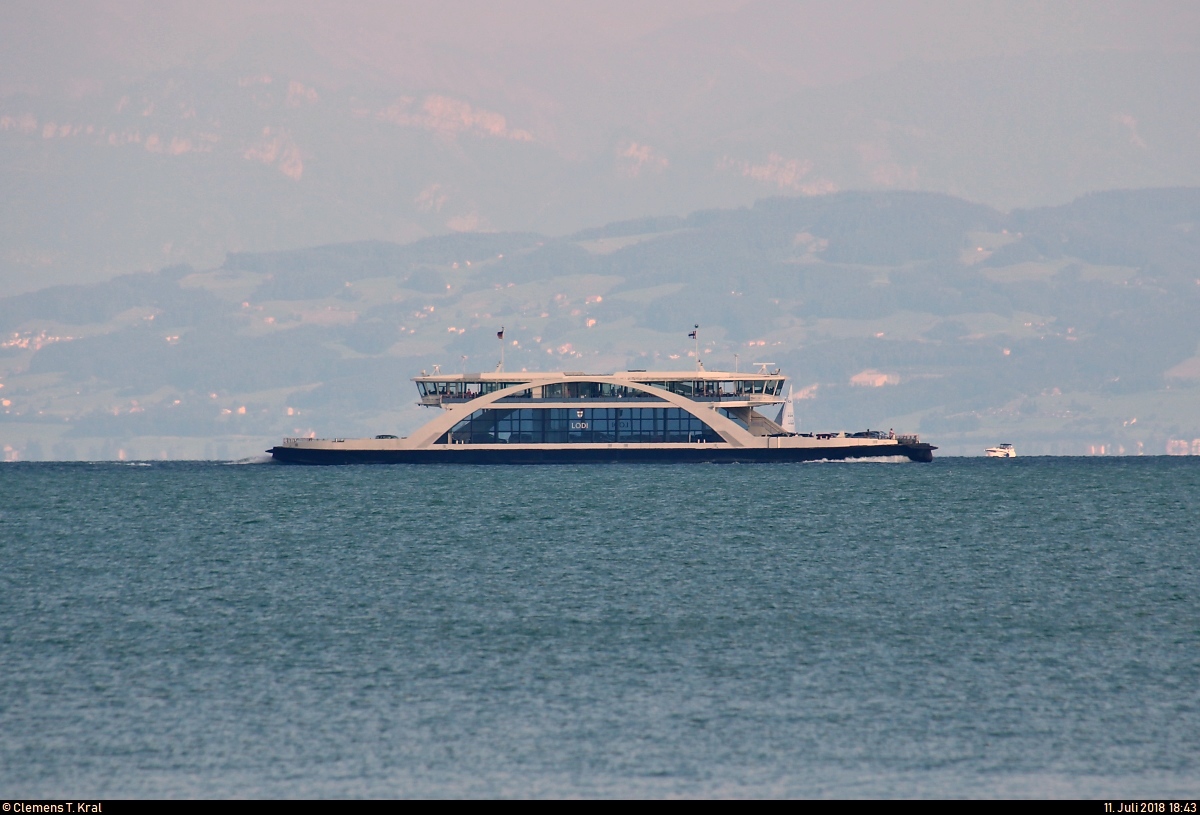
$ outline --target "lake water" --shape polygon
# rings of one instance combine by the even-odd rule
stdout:
[[[0,792],[7,797],[423,796],[1196,797],[1200,792],[1200,458],[1022,458],[1014,460],[941,459],[931,464],[305,468],[207,463],[0,465]]]

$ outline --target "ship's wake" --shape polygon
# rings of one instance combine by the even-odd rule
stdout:
[[[253,465],[274,463],[273,457],[269,454],[265,453],[232,461],[223,462],[228,465]]]
[[[804,462],[812,464],[821,463],[873,463],[892,464],[911,463],[912,461],[909,457],[902,455],[895,455],[891,456],[863,457],[854,457],[839,459],[832,459],[828,458],[816,459]]]

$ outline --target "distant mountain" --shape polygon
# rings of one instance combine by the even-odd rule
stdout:
[[[762,200],[750,207],[618,222],[556,238],[530,233],[465,233],[400,244],[366,241],[276,252],[236,252],[214,269],[178,265],[89,285],[56,286],[0,299],[0,437],[10,458],[251,456],[282,435],[406,432],[425,419],[408,378],[422,370],[492,370],[500,357],[496,332],[504,326],[506,367],[539,370],[684,369],[694,364],[687,332],[698,322],[704,359],[709,369],[772,363],[794,377],[801,429],[893,428],[919,432],[949,452],[977,454],[992,442],[1013,441],[1021,453],[1162,452],[1200,434],[1200,187],[1097,192],[1060,206],[1002,212],[945,195],[913,192],[861,192]]]
[[[63,87],[13,89],[0,99],[0,296],[67,282],[96,282],[129,270],[179,263],[210,267],[228,253],[281,250],[303,245],[378,240],[406,243],[421,237],[473,231],[528,231],[557,236],[608,221],[746,205],[766,195],[813,196],[844,189],[911,189],[952,194],[1004,209],[1059,203],[1097,189],[1200,184],[1200,84],[1200,54],[1111,50],[907,63],[815,84],[745,47],[723,43],[718,28],[704,27],[630,45],[628,53],[594,60],[603,70],[535,53],[506,55],[507,81],[477,83],[472,67],[447,71],[442,61],[400,81],[336,65],[316,51],[256,41],[223,58],[145,74],[104,73]],[[796,50],[792,32],[778,31],[770,52],[781,57]],[[781,4],[764,5],[753,37],[765,37]],[[807,30],[797,33],[816,54],[823,45]],[[483,72],[482,57],[457,56]]]

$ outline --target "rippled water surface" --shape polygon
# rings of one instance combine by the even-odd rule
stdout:
[[[21,464],[0,466],[0,790],[6,796],[1038,796],[1198,796],[1200,778],[1200,459],[1024,459],[903,464],[305,468],[209,464]]]

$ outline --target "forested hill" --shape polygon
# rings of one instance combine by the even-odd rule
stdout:
[[[496,332],[504,326],[508,369],[690,368],[688,331],[698,323],[704,362],[710,370],[770,361],[793,377],[802,427],[812,429],[883,427],[917,431],[949,451],[974,454],[995,441],[1013,441],[1023,453],[1163,452],[1200,436],[1200,188],[1096,192],[1064,206],[1003,213],[951,197],[924,193],[852,193],[762,200],[753,207],[616,223],[563,237],[518,233],[465,233],[406,244],[366,242],[260,254],[231,254],[219,269],[172,267],[88,286],[60,286],[0,300],[0,436],[9,458],[240,456],[259,452],[279,435],[406,432],[424,420],[408,377],[437,364],[444,370],[491,370],[500,358]]]

